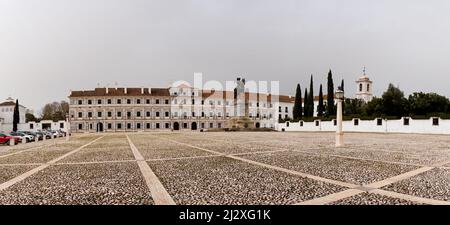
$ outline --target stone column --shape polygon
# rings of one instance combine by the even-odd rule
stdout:
[[[344,93],[342,90],[338,90],[336,93],[337,103],[337,121],[336,140],[336,147],[341,147],[344,145],[344,141],[343,136],[344,135],[343,130],[343,125],[342,127],[343,121],[342,103],[343,101]]]

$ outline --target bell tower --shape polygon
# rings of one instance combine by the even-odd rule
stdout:
[[[370,79],[368,75],[366,73],[366,69],[364,66],[363,72],[363,76],[359,77],[356,81],[356,86],[357,88],[355,97],[356,99],[360,99],[367,103],[373,99],[373,83]]]

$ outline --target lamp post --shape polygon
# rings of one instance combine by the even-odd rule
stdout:
[[[342,147],[344,144],[343,135],[344,135],[342,127],[343,113],[342,107],[342,103],[344,99],[344,91],[339,88],[338,89],[335,94],[337,101],[337,121],[336,140],[336,147]]]
[[[70,124],[69,113],[67,113],[66,116],[66,126],[65,124],[66,128],[66,141],[69,141],[70,139],[70,128],[71,128]]]

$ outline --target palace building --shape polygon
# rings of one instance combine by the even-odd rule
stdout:
[[[97,88],[85,91],[72,91],[69,97],[70,101],[69,119],[71,132],[110,132],[164,130],[191,130],[233,128],[243,124],[247,128],[275,128],[279,120],[292,118],[294,104],[295,100],[294,96],[263,94],[245,92],[245,79],[238,78],[236,87],[234,91],[199,90],[183,83],[174,87],[162,88]],[[317,116],[318,97],[314,97],[314,111]],[[326,96],[324,96],[324,104],[326,104]],[[240,121],[245,117],[245,122]]]

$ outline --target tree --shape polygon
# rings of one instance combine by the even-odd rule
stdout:
[[[350,115],[358,117],[366,114],[366,105],[364,101],[360,99],[354,99],[346,98],[344,102],[347,107],[344,110],[344,114],[346,115]]]
[[[343,114],[346,115],[345,110],[346,100],[345,102],[345,98],[344,96],[344,101],[342,102],[342,106]],[[342,79],[340,88],[344,93],[345,95],[344,80],[345,79]]]
[[[57,102],[49,103],[44,106],[42,110],[41,116],[42,120],[51,120],[55,121],[64,120],[66,119],[66,116],[69,111],[69,104],[65,101],[60,101],[62,102]]]
[[[309,113],[308,111],[308,116],[313,117],[314,115],[314,90],[313,86],[314,88],[313,81],[313,75],[311,75],[310,82],[310,87],[308,99],[309,106],[308,107]]]
[[[38,120],[34,115],[30,113],[26,113],[25,118],[26,116],[26,123],[31,122],[38,122]]]
[[[20,119],[19,104],[18,100],[16,100],[16,103],[14,108],[13,117],[13,130],[15,133],[18,129],[18,124],[20,123]]]
[[[302,119],[302,99],[301,87],[299,83],[297,86],[295,100],[293,112],[293,118],[294,120],[298,120]]]
[[[332,71],[330,70],[328,74],[327,89],[327,116],[331,116],[335,114],[334,93],[334,85],[332,75]]]
[[[404,97],[404,93],[398,88],[393,85],[394,84],[389,84],[387,91],[383,93],[382,97],[383,113],[384,115],[391,116],[398,116],[396,117],[406,116],[409,111],[408,104],[408,100]]]
[[[426,115],[440,113],[447,113],[449,109],[450,103],[449,99],[444,96],[439,95],[435,93],[428,93],[418,92],[420,93],[415,92],[408,97],[408,100],[410,108],[410,113],[413,115]]]
[[[318,116],[321,117],[323,116],[325,110],[324,105],[323,92],[322,88],[322,84],[320,85],[319,94],[319,101],[317,109],[318,113]]]
[[[304,101],[304,117],[309,117],[308,112],[309,114],[309,98],[307,97],[308,95],[308,90],[309,89],[305,88]]]
[[[375,116],[379,117],[383,115],[383,99],[374,97],[370,102],[368,102],[365,108],[365,113],[369,116]]]

